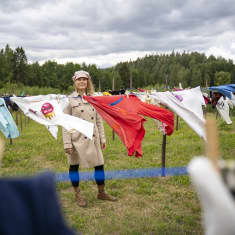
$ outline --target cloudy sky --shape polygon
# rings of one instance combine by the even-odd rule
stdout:
[[[13,49],[19,46],[24,48],[29,62],[38,61],[42,63],[48,60],[54,60],[60,63],[72,62],[79,63],[95,64],[99,67],[108,67],[122,61],[134,60],[147,54],[161,53],[168,53],[174,50],[180,52],[186,51],[190,52],[197,51],[210,55],[221,56],[235,61],[235,0],[0,0],[0,48],[5,48],[7,43]]]

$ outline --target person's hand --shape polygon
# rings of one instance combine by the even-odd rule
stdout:
[[[101,149],[105,149],[106,145],[107,144],[103,143],[101,145]]]
[[[70,155],[72,154],[73,150],[72,148],[68,148],[64,150],[66,151],[65,152]]]

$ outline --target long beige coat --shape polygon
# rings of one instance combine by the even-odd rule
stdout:
[[[80,97],[76,98],[69,98],[69,105],[64,109],[64,113],[72,115],[81,118],[90,122],[94,123],[94,132],[92,140],[89,139],[85,136],[79,132],[74,132],[76,133],[71,134],[64,129],[63,128],[63,133],[64,149],[69,148],[73,148],[73,152],[72,155],[66,154],[68,161],[69,165],[74,165],[79,164],[83,168],[89,168],[105,164],[104,163],[103,154],[102,155],[101,144],[105,143],[105,136],[102,118],[100,116],[96,111],[92,105],[85,100]],[[69,96],[76,97],[78,96],[78,92],[74,92]]]

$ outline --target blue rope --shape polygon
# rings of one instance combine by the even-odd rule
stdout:
[[[174,167],[170,168],[155,168],[135,169],[122,170],[110,171],[105,171],[105,180],[119,179],[123,179],[144,178],[150,178],[164,176],[172,176],[187,175],[187,168],[185,167]],[[80,181],[91,181],[95,180],[94,176],[94,172],[79,172],[80,177]],[[70,180],[69,175],[68,173],[57,173],[55,176],[57,182],[61,182],[68,181]],[[100,175],[98,171],[96,178],[97,176],[97,179],[102,180],[103,178],[102,172],[101,171]]]

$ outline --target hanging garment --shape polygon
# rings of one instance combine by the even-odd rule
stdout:
[[[128,97],[124,95],[118,95],[120,96],[98,97],[85,97],[85,99],[96,107],[101,116],[102,116],[117,133],[120,137],[123,142],[128,148],[128,154],[131,156],[137,149],[136,156],[142,155],[141,144],[145,132],[143,126],[143,122],[146,119],[141,119],[141,115],[147,116],[159,120],[165,124],[165,128],[167,135],[171,135],[174,129],[174,117],[173,113],[163,108],[158,107],[154,105],[148,104],[143,102],[134,95],[129,95]],[[115,118],[118,123],[118,128],[113,127],[115,126],[114,122]],[[121,128],[121,126],[125,126],[125,130]],[[134,133],[134,128],[137,132]],[[137,126],[135,128],[135,121]],[[139,124],[137,124],[138,120]],[[131,119],[134,118],[134,120]],[[125,131],[125,133],[122,132]]]
[[[104,94],[101,92],[94,92],[93,96],[102,96]]]
[[[156,119],[164,123],[166,127],[166,131],[167,135],[171,135],[173,133],[174,129],[174,114],[170,111],[166,109],[150,104],[143,102],[134,95],[124,96],[126,95],[118,95],[120,96],[102,97],[94,97],[94,98],[97,102],[101,102],[110,105],[108,106],[113,106],[118,107],[126,111],[126,112],[130,112]]]
[[[209,90],[218,92],[222,94],[230,99],[232,98],[232,93],[235,93],[235,84],[227,84],[229,85],[225,85],[215,86],[209,87]]]
[[[147,103],[152,104],[152,99],[150,98],[148,93],[142,93],[144,92],[140,93],[131,93],[137,97],[143,102]]]
[[[229,106],[227,98],[226,100],[222,95],[218,101],[217,100],[216,108],[218,112],[224,121],[228,124],[232,124],[232,122],[229,116]]]
[[[179,89],[182,90],[183,90],[182,84],[180,82],[179,84]]]
[[[125,94],[126,90],[124,89],[120,89],[122,90],[111,90],[108,92],[112,95],[121,95]]]
[[[198,135],[206,140],[205,127],[205,120],[203,114],[202,105],[205,105],[204,99],[201,92],[200,87],[197,87],[192,89],[172,92],[166,91],[168,92],[154,92],[149,96],[153,99],[155,99],[158,101],[162,104],[168,107],[185,121]]]
[[[210,103],[211,103],[211,99],[208,95],[208,94],[204,92],[205,93],[202,93],[204,100],[204,101],[206,105]]]
[[[225,184],[222,178],[215,169],[209,159],[202,157],[199,157],[192,159],[188,166],[188,170],[190,177],[199,197],[203,215],[202,218],[202,224],[204,227],[206,235],[231,235],[235,234],[235,225],[234,221],[235,215],[235,202],[233,197],[228,188]]]
[[[126,147],[128,151],[128,155],[131,156],[135,155],[137,157],[142,157],[142,152],[141,143],[143,139],[145,134],[145,130],[143,126],[143,122],[147,120],[140,116],[135,113],[129,112],[124,109],[101,102],[96,100],[97,97],[84,96],[83,98],[93,105],[94,107],[100,115],[119,136],[121,140]],[[113,96],[103,96],[108,98]]]
[[[148,94],[141,92],[143,93],[133,93],[143,102],[144,102],[156,105],[156,106],[160,107],[160,101],[159,101],[155,99],[151,99]],[[154,120],[155,122],[159,131],[160,131],[162,135],[165,135],[166,133],[165,127],[166,125],[160,121],[155,119]]]
[[[231,104],[230,108],[231,106],[231,108],[235,107],[235,95],[233,94],[231,94],[231,100],[229,100],[229,104]]]
[[[10,97],[12,97],[12,95],[10,96],[2,97],[4,100],[9,111],[11,110],[16,111],[18,111],[19,107],[15,103],[11,102]]]
[[[58,128],[57,126],[59,125],[63,127],[72,134],[75,130],[80,132],[89,138],[92,139],[93,134],[94,124],[85,120],[63,113],[64,108],[68,105],[68,98],[62,95],[51,95],[43,95],[20,98],[22,97],[11,97],[10,99],[17,104],[24,113],[27,116],[39,123],[45,125],[52,135],[56,138],[57,136]]]
[[[1,220],[0,225],[0,234],[13,235],[19,234],[26,235],[50,235],[54,234],[59,235],[76,235],[66,224],[63,217],[57,197],[55,187],[54,175],[50,173],[44,173],[34,177],[10,178],[1,178],[0,181],[0,216]]]
[[[19,132],[17,126],[14,121],[11,114],[8,109],[3,98],[0,98],[0,129],[6,138],[16,138],[19,136]]]

